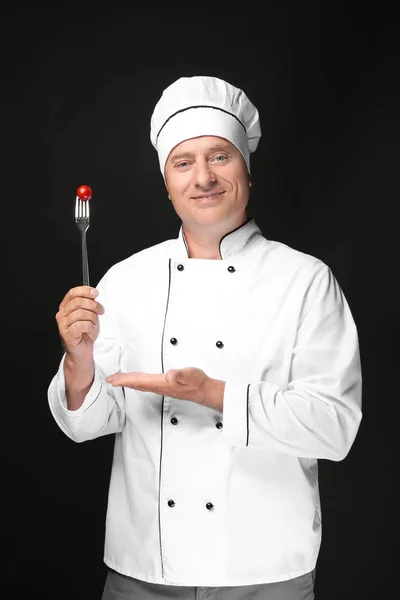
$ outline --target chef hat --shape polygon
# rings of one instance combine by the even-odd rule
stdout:
[[[172,149],[181,142],[188,139],[201,136],[218,136],[226,139],[236,146],[242,154],[250,173],[250,153],[256,150],[261,134],[258,111],[242,90],[237,88],[223,80],[213,77],[203,76],[181,77],[165,89],[154,110],[151,119],[151,141],[158,153],[160,168],[163,175],[166,161]]]

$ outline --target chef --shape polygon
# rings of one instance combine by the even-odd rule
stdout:
[[[329,266],[317,258],[265,237],[247,209],[251,184],[249,155],[256,150],[261,133],[258,111],[243,91],[218,78],[197,76],[180,78],[163,91],[151,118],[151,141],[156,149],[168,196],[182,223],[177,237],[144,249],[110,267],[96,287],[81,286],[71,289],[62,300],[56,318],[65,353],[47,391],[50,408],[56,423],[71,440],[80,442],[115,433],[115,442],[106,521],[104,560],[109,569],[102,600],[167,598],[235,600],[301,600],[314,598],[315,569],[321,542],[321,507],[318,483],[318,459],[341,461],[347,456],[360,426],[362,381],[357,330],[348,303]]]

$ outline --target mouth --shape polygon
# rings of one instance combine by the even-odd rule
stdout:
[[[198,200],[208,200],[219,197],[220,196],[225,192],[223,191],[219,192],[216,192],[211,194],[193,197],[193,199]]]

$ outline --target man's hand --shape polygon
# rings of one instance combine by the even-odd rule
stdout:
[[[107,377],[107,381],[114,386],[122,386],[146,392],[151,392],[161,395],[169,396],[178,399],[192,401],[222,412],[223,408],[223,396],[226,382],[208,377],[205,372],[200,369],[192,367],[178,369],[172,369],[164,374],[151,374],[135,372],[123,373],[118,372]]]
[[[80,408],[93,382],[94,374],[93,345],[99,334],[99,315],[104,314],[104,307],[94,299],[99,294],[96,289],[89,286],[79,286],[69,290],[59,306],[59,310],[56,315],[56,319],[62,343],[66,353],[64,364],[64,368],[67,405],[69,410],[76,410]]]
[[[93,345],[99,334],[99,315],[104,314],[104,307],[94,299],[99,294],[97,289],[86,286],[81,286],[70,289],[61,302],[56,318],[60,336],[65,350],[70,357],[76,362],[84,361],[85,363],[92,362],[93,349]]]

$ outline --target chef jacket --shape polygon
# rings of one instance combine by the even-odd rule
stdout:
[[[182,227],[178,236],[138,252],[111,267],[98,284],[99,300],[106,310],[100,317],[100,333],[94,345],[95,374],[93,383],[78,411],[67,408],[62,360],[47,392],[51,411],[61,430],[76,443],[115,433],[115,441],[106,520],[104,563],[118,572],[152,583],[191,586],[237,586],[286,580],[305,574],[315,568],[321,541],[321,515],[317,459],[343,461],[353,444],[361,419],[361,371],[357,330],[346,299],[330,268],[320,260],[277,241],[267,240],[253,218],[223,237],[220,243],[221,260],[190,258]],[[210,377],[225,381],[223,412],[194,402],[110,385],[104,379],[115,371],[157,373],[190,366],[200,368]]]

